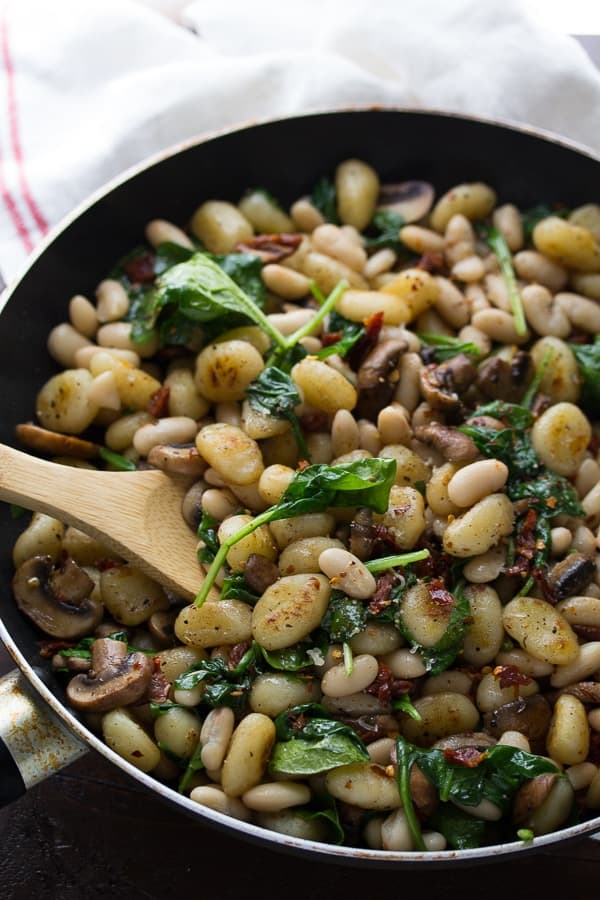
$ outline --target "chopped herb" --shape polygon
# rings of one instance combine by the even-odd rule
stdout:
[[[525,842],[532,842],[535,836],[533,831],[526,828],[517,830],[517,837],[521,840]]]

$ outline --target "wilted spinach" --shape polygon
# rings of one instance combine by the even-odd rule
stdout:
[[[295,384],[289,375],[276,366],[269,366],[263,370],[255,380],[246,390],[246,394],[252,407],[259,412],[280,419],[286,419],[290,424],[302,458],[309,460],[309,451],[295,409],[301,402],[301,396]]]
[[[434,675],[445,671],[453,662],[461,649],[468,626],[470,611],[469,602],[464,592],[464,585],[460,584],[454,588],[452,595],[455,602],[451,612],[444,636],[432,647],[424,647],[416,642],[406,627],[402,617],[402,603],[395,619],[397,625],[410,643],[411,648],[419,652],[423,659],[427,671]]]
[[[568,344],[575,357],[583,380],[581,401],[583,405],[591,410],[596,411],[600,405],[600,336],[597,335],[593,344]]]
[[[444,335],[425,333],[421,333],[417,336],[421,339],[421,355],[425,357],[427,362],[435,362],[440,363],[448,360],[459,354],[465,354],[469,356],[478,357],[481,355],[481,350],[477,345],[471,342],[464,342],[457,338]]]
[[[370,757],[363,743],[355,732],[348,726],[328,717],[324,708],[317,704],[306,704],[288,709],[275,719],[277,742],[272,752],[269,768],[271,772],[279,772],[291,775],[307,775],[327,771],[338,766],[357,762],[368,761]]]
[[[322,629],[329,635],[329,643],[339,643],[348,641],[366,627],[367,619],[367,607],[364,602],[349,596],[340,591],[332,591],[327,610],[321,624]]]
[[[199,684],[203,684],[201,704],[213,708],[219,706],[229,706],[237,710],[245,708],[248,693],[259,669],[260,650],[256,644],[252,644],[237,664],[232,668],[221,658],[206,659],[194,664],[185,672],[176,678],[174,684],[175,690],[191,690]]]
[[[221,544],[208,571],[195,603],[200,606],[206,598],[221,566],[232,546],[262,525],[277,520],[322,511],[330,507],[367,507],[379,513],[386,512],[390,489],[395,480],[396,461],[392,459],[370,458],[334,466],[321,464],[313,465],[297,471],[278,503],[260,514]]]
[[[369,236],[365,239],[367,248],[375,250],[386,248],[390,248],[397,252],[403,252],[405,248],[400,239],[399,232],[405,223],[404,219],[402,215],[392,210],[381,209],[376,211],[372,220],[371,227],[380,233],[374,236]]]
[[[488,244],[497,257],[501,272],[507,287],[516,334],[524,337],[527,333],[527,326],[520,294],[513,266],[512,254],[502,233],[492,225],[481,225],[478,229],[479,234]]]

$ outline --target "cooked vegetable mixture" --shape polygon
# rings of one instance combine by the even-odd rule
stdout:
[[[517,208],[484,183],[459,184],[441,196],[421,180],[385,185],[367,162],[348,158],[286,212],[264,188],[251,189],[237,204],[208,199],[193,213],[186,230],[158,218],[147,225],[144,244],[131,251],[97,287],[95,300],[79,295],[70,300],[68,321],[51,330],[47,347],[62,369],[39,390],[35,422],[18,427],[21,442],[66,464],[124,469],[152,466],[190,480],[181,515],[199,535],[199,556],[207,576],[189,605],[74,528],[37,513],[14,546],[16,603],[44,634],[40,652],[64,678],[68,700],[119,755],[207,807],[286,835],[390,851],[436,851],[534,839],[600,811],[600,432],[596,420],[600,389],[600,206]]]

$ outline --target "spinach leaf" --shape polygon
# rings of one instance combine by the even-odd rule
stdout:
[[[154,271],[156,275],[160,275],[168,269],[180,263],[188,261],[194,254],[195,250],[178,244],[173,242],[163,242],[157,247],[155,252]]]
[[[303,819],[310,821],[316,819],[323,820],[327,828],[330,838],[329,842],[337,844],[343,844],[346,835],[340,822],[338,811],[334,800],[332,800],[330,806],[320,809],[296,808],[293,813]]]
[[[258,257],[242,254],[213,258],[207,254],[198,252],[189,259],[166,270],[156,279],[156,295],[152,308],[153,324],[155,324],[161,309],[173,305],[186,317],[194,322],[204,324],[218,321],[220,332],[230,324],[248,320],[260,326],[278,346],[286,347],[285,339],[271,324],[258,305],[215,260],[221,259],[222,263],[230,268],[236,266],[245,270],[250,267],[255,271]],[[245,258],[243,264],[239,257]]]
[[[259,595],[252,591],[241,572],[234,572],[224,577],[221,593],[222,600],[231,598],[241,600],[253,606],[259,599]]]
[[[255,380],[246,390],[251,406],[259,412],[280,419],[286,419],[290,424],[301,455],[304,459],[309,460],[309,453],[295,408],[301,403],[301,397],[295,384],[289,375],[276,366],[271,366],[264,369]]]
[[[367,507],[378,513],[384,513],[387,509],[389,493],[395,479],[397,461],[392,459],[378,458],[368,458],[349,463],[336,465],[316,464],[297,471],[277,505],[262,515],[269,515],[268,521],[295,516],[326,509],[330,507]]]
[[[417,750],[399,735],[396,740],[397,780],[399,793],[409,829],[416,849],[422,851],[426,849],[419,820],[415,811],[410,788],[410,773],[412,766],[416,760]]]
[[[366,237],[366,243],[367,248],[375,250],[386,248],[390,248],[398,252],[405,249],[400,240],[399,233],[400,228],[405,224],[404,219],[401,214],[390,210],[381,209],[375,212],[371,226],[380,233],[373,237]]]
[[[266,293],[264,284],[261,275],[263,263],[257,254],[249,253],[230,253],[221,255],[212,255],[212,258],[219,266],[258,307],[263,308],[265,303]]]
[[[307,775],[320,773],[344,765],[368,760],[369,756],[366,750],[364,752],[358,751],[353,742],[345,734],[330,733],[317,740],[306,740],[299,738],[275,744],[269,766],[269,771],[273,773],[284,773],[288,775]]]
[[[337,224],[338,220],[337,213],[337,197],[335,185],[330,178],[323,176],[315,185],[310,196],[310,201],[321,213],[326,221]]]
[[[153,720],[167,714],[171,709],[184,708],[180,704],[170,701],[165,701],[160,703],[152,701],[149,704],[150,712]]]
[[[566,208],[559,208],[553,209],[545,204],[539,204],[529,209],[521,212],[521,218],[526,241],[530,241],[535,227],[539,222],[548,217],[553,216],[558,216],[564,218],[571,212]]]
[[[275,745],[269,766],[270,772],[280,772],[288,774],[315,774],[350,763],[366,761],[370,758],[364,744],[352,729],[336,720],[325,718],[327,714],[318,704],[306,704],[286,711],[275,719],[276,733],[278,741]]]
[[[597,335],[593,344],[568,344],[578,363],[580,373],[583,379],[582,392],[582,404],[589,409],[597,410],[600,404],[600,335]]]
[[[264,647],[260,647],[263,656],[268,665],[272,668],[281,671],[293,672],[314,666],[314,661],[307,651],[315,648],[310,641],[303,641],[290,647],[279,650],[268,651]]]
[[[135,343],[142,343],[150,338],[154,333],[154,328],[163,305],[159,292],[154,288],[139,288],[134,291],[130,290],[130,305],[126,318],[131,324],[131,340]]]
[[[519,478],[510,481],[508,487],[509,497],[514,500],[529,498],[533,501],[531,505],[546,516],[555,516],[561,514],[573,516],[580,516],[584,514],[576,492],[571,485],[565,478],[546,469],[542,474],[532,480],[524,481]]]
[[[448,360],[459,354],[464,354],[475,357],[481,356],[481,349],[475,344],[471,342],[462,342],[459,338],[455,338],[444,335],[440,335],[427,333],[421,333],[417,336],[421,339],[422,348],[421,355],[426,357],[426,362],[436,362],[440,363]]]
[[[333,591],[330,598],[328,608],[320,626],[328,633],[330,642],[334,643],[347,642],[366,627],[367,619],[367,607],[364,602],[346,595],[340,591]]]
[[[428,821],[428,826],[444,835],[450,848],[455,849],[472,849],[484,845],[487,826],[486,822],[471,815],[459,809],[451,803],[441,803]]]
[[[191,690],[199,684],[204,684],[200,703],[209,707],[228,706],[236,710],[243,709],[246,705],[248,693],[258,672],[257,663],[259,652],[257,645],[253,644],[235,667],[230,668],[222,658],[207,659],[196,663],[174,681],[174,689]]]
[[[201,562],[211,564],[219,550],[220,544],[217,536],[219,521],[203,511],[201,520],[197,530],[197,535],[204,545],[199,551],[198,555]]]
[[[511,252],[503,235],[498,229],[490,225],[482,225],[477,229],[479,234],[488,244],[497,257],[501,272],[507,287],[516,333],[524,337],[527,333],[527,324],[524,313],[522,302],[514,270]]]
[[[189,786],[195,773],[205,768],[201,758],[202,746],[199,741],[195,750],[188,762],[185,771],[180,780],[178,786],[178,793],[185,793]]]
[[[557,773],[558,769],[550,760],[509,746],[498,744],[479,754],[479,758],[469,760],[469,766],[453,760],[451,752],[435,749],[419,749],[410,745],[402,750],[403,757],[407,759],[410,765],[417,764],[420,770],[438,790],[441,802],[450,801],[466,806],[477,806],[484,798],[495,804],[505,813],[509,810],[516,790],[525,782],[545,773]],[[405,744],[404,738],[399,737],[396,743]]]
[[[328,335],[335,335],[337,339],[331,343],[325,346],[316,354],[318,359],[324,359],[334,354],[344,357],[365,334],[366,330],[364,325],[360,323],[351,321],[342,316],[334,310],[329,316],[328,331]]]
[[[392,701],[392,706],[394,710],[405,713],[411,718],[416,721],[422,721],[422,716],[414,705],[408,694],[405,694]]]
[[[331,507],[367,507],[381,513],[386,511],[391,487],[394,482],[397,464],[394,459],[369,458],[335,466],[316,464],[297,471],[278,503],[260,514],[221,544],[206,575],[203,585],[196,598],[196,604],[201,605],[205,600],[216,577],[232,546],[265,523],[312,512],[319,512]]]
[[[430,647],[424,647],[416,642],[406,627],[402,617],[402,605],[400,605],[399,614],[396,618],[397,625],[411,644],[411,648],[417,650],[422,656],[427,671],[434,675],[445,671],[456,658],[461,649],[468,626],[469,617],[471,612],[469,602],[464,592],[464,585],[460,584],[454,589],[453,595],[455,603],[452,609],[446,630],[441,639],[434,645]]]

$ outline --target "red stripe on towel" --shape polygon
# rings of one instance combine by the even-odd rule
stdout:
[[[48,231],[48,224],[36,203],[30,189],[25,175],[24,158],[19,131],[19,123],[15,81],[15,72],[10,49],[8,22],[4,14],[0,24],[0,39],[3,62],[6,74],[9,130],[13,154],[16,162],[19,184],[24,201],[36,224],[42,236]]]

